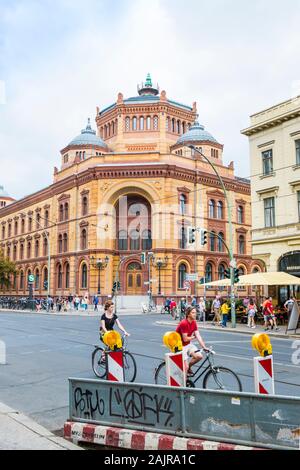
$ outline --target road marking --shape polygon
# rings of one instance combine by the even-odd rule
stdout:
[[[224,354],[218,354],[217,352],[216,357],[223,357],[227,358],[236,359],[247,361],[253,361],[253,357],[246,358],[244,357],[236,356],[232,356]],[[296,368],[299,372],[300,366],[286,364],[275,362],[274,361],[274,365],[285,367],[294,368]]]

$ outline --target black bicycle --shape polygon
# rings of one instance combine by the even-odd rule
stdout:
[[[134,382],[136,377],[137,369],[136,362],[134,356],[128,351],[127,346],[128,341],[126,336],[122,334],[122,347],[124,355],[124,372],[125,382]],[[106,353],[110,349],[107,347],[101,347],[97,345],[94,350],[92,356],[92,367],[94,372],[96,376],[102,379],[106,378],[107,374],[106,359]]]
[[[204,375],[202,387],[204,389],[233,391],[242,392],[242,384],[237,374],[230,369],[220,366],[216,366],[214,363],[214,358],[215,352],[211,349],[206,352],[206,358],[202,361],[193,374],[187,378],[186,387],[195,388],[197,383],[202,376]],[[155,383],[159,385],[167,385],[166,368],[165,362],[162,362],[157,368],[155,372]],[[202,352],[205,350],[199,350],[195,352]],[[206,363],[208,365],[204,367]]]

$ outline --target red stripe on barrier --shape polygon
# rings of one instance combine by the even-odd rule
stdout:
[[[64,425],[64,438],[66,439],[70,439],[72,434],[72,423],[66,422]]]
[[[159,437],[158,446],[158,450],[173,450],[173,445],[175,437],[166,435],[162,435]]]
[[[218,446],[218,450],[225,451],[231,451],[235,450],[235,445],[233,444],[219,443]]]
[[[110,381],[119,382],[119,381],[110,371],[108,374],[108,379],[106,380]]]
[[[110,352],[109,354],[112,359],[122,368],[123,368],[123,352],[121,351],[117,351],[119,352]]]
[[[265,389],[261,383],[259,383],[259,393],[268,395],[269,394],[267,390]]]
[[[178,387],[182,387],[181,386],[178,382],[175,381],[173,377],[170,377],[170,386]]]
[[[140,432],[136,431],[138,432],[133,432],[132,436],[131,447],[132,449],[139,450],[143,450],[145,449],[145,445],[146,433],[144,432]]]
[[[85,425],[83,428],[82,434],[82,438],[86,441],[88,442],[92,442],[94,441],[95,427],[94,425]]]
[[[195,439],[189,439],[187,443],[187,450],[203,450],[203,441]]]
[[[179,369],[183,370],[183,355],[181,354],[179,355],[170,356],[170,359],[177,365]]]
[[[119,436],[122,429],[116,428],[108,428],[106,432],[106,445],[114,447],[118,447],[119,445]]]
[[[263,367],[270,377],[272,377],[272,359],[267,359],[269,360],[262,360],[260,363],[261,366]]]

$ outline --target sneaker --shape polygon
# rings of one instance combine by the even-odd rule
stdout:
[[[255,326],[250,327],[253,329],[254,329],[257,327]]]
[[[270,328],[265,328],[264,331],[268,331],[269,329]]]
[[[276,327],[275,330],[278,331],[281,329],[278,327]]]

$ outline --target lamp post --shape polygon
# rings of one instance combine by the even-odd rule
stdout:
[[[100,271],[106,268],[109,262],[109,258],[107,255],[104,260],[103,258],[95,259],[95,257],[93,255],[91,258],[91,263],[93,267],[98,269],[98,294],[101,294],[100,274]]]
[[[166,257],[163,259],[162,258],[154,259],[154,262],[156,266],[157,267],[159,272],[158,289],[158,295],[161,295],[161,269],[165,268],[167,266],[168,262],[168,256],[164,256]]]
[[[231,312],[232,328],[236,328],[236,320],[235,305],[234,282],[234,270],[236,266],[236,262],[234,258],[233,251],[233,232],[231,212],[231,207],[226,189],[223,181],[218,171],[212,162],[200,151],[193,145],[185,145],[189,148],[200,155],[212,168],[214,172],[218,178],[224,193],[227,205],[228,218],[229,228],[229,251],[228,249],[230,260],[230,270],[231,292]]]

